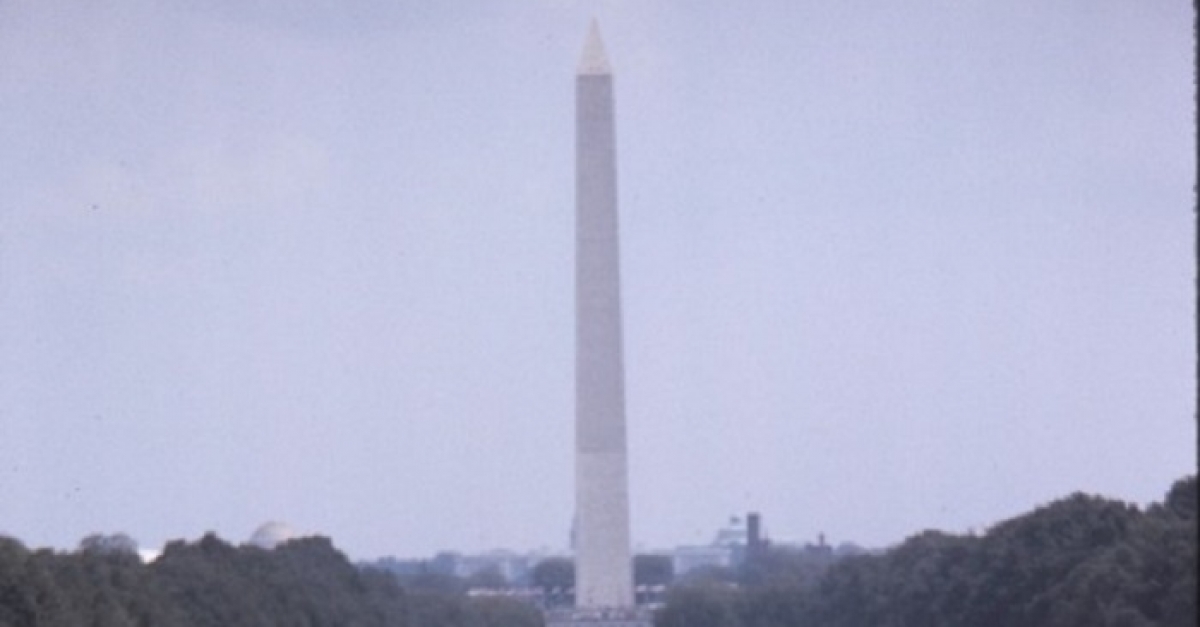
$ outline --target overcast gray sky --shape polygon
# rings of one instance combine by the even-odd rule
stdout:
[[[1188,2],[1157,0],[833,2],[500,1],[120,2],[0,0],[0,531],[34,546],[72,547],[89,532],[127,532],[147,547],[212,531],[239,542],[267,519],[329,536],[354,557],[427,555],[439,549],[566,547],[573,497],[573,73],[590,17],[598,17],[616,75],[633,535],[641,548],[705,542],[729,515],[758,509],[774,538],[890,545],[924,528],[977,529],[1078,489],[1146,504],[1195,467],[1193,19]]]

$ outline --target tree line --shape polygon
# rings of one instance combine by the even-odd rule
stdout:
[[[1057,627],[1061,626],[1180,627],[1193,625],[1197,615],[1197,483],[1195,475],[1175,482],[1163,501],[1144,509],[1101,497],[1075,494],[996,525],[979,536],[926,531],[885,552],[829,560],[815,553],[772,547],[750,553],[739,569],[711,571],[675,580],[656,616],[656,627]],[[124,536],[91,536],[74,551],[31,550],[15,539],[0,537],[0,627],[265,627],[269,626],[442,627],[542,627],[542,614],[533,605],[507,596],[469,596],[469,582],[433,572],[406,577],[354,565],[324,537],[297,538],[270,551],[250,545],[232,546],[211,533],[194,542],[172,541],[155,561],[143,563],[132,540]],[[569,563],[559,559],[534,570],[533,583],[549,590],[568,586],[573,574]],[[661,559],[644,561],[639,569],[645,579],[665,583],[670,577]]]
[[[294,539],[270,551],[250,545],[234,546],[209,533],[196,542],[172,541],[155,561],[143,563],[128,538],[94,536],[84,540],[76,551],[65,553],[42,550],[30,551],[16,540],[0,537],[0,627],[276,627],[285,626],[410,627],[541,627],[541,613],[525,603],[504,597],[476,598],[435,587],[403,587],[390,573],[356,567],[324,537]]]
[[[953,535],[936,531],[921,532],[883,554],[854,556],[825,565],[774,549],[748,559],[732,581],[715,579],[675,586],[657,616],[656,627],[1068,627],[1072,626],[1181,627],[1194,625],[1197,618],[1197,487],[1195,475],[1175,482],[1163,501],[1144,510],[1118,501],[1078,493],[992,527],[984,534]]]

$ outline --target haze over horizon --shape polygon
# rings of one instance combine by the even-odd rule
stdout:
[[[0,3],[0,314],[0,531],[33,546],[72,547],[87,534],[125,532],[147,547],[212,531],[239,543],[270,519],[327,536],[354,558],[566,545],[573,503],[573,332],[574,72],[589,20],[598,18],[615,76],[632,531],[637,548],[705,542],[729,516],[759,510],[774,538],[887,546],[923,529],[976,530],[1078,490],[1146,505],[1196,468],[1194,15],[1184,3],[1078,0],[1055,3],[688,3],[561,0],[466,2],[165,3],[53,1]]]

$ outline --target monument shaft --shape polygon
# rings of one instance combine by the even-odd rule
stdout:
[[[630,547],[625,412],[620,295],[617,194],[616,149],[612,78],[596,26],[593,22],[577,76],[576,203],[576,607],[633,607]]]

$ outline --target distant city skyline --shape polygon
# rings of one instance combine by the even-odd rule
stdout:
[[[976,530],[1077,490],[1147,504],[1196,467],[1195,182],[1194,21],[1190,5],[1109,0],[984,3],[698,3],[597,1],[185,3],[49,1],[0,5],[0,385],[0,532],[34,546],[69,548],[91,533],[126,533],[147,548],[211,531],[239,542],[268,520],[327,536],[354,558],[566,546],[573,512],[573,78],[581,34],[598,18],[617,77],[624,327],[633,546],[699,544],[729,515],[759,510],[774,537],[888,546],[924,529]]]

